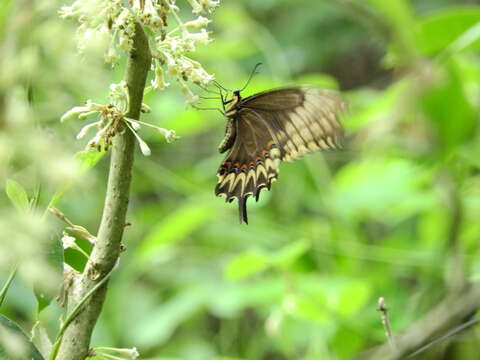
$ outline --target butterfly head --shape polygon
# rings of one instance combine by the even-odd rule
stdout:
[[[236,113],[241,99],[240,90],[236,89],[233,92],[232,98],[224,103],[224,105],[225,105],[229,104],[228,108],[225,111],[225,115],[228,117],[232,116]]]

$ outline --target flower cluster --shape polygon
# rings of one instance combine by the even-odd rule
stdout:
[[[213,80],[213,76],[207,73],[200,63],[190,58],[189,53],[194,52],[198,44],[207,44],[212,41],[206,28],[210,20],[200,14],[208,14],[219,5],[219,0],[188,0],[196,19],[183,22],[178,13],[179,9],[175,4],[175,0],[77,0],[72,5],[62,7],[59,14],[64,18],[76,18],[80,23],[78,30],[79,48],[84,49],[92,38],[106,36],[110,39],[108,48],[105,54],[105,60],[113,65],[119,60],[119,50],[130,51],[132,47],[132,39],[135,29],[135,22],[139,22],[148,29],[147,34],[154,60],[152,66],[156,77],[151,82],[151,88],[161,90],[171,84],[165,80],[166,76],[179,81],[183,93],[187,95],[187,102],[192,103],[199,99],[190,92],[185,90],[189,81],[204,86]],[[172,18],[175,25],[169,23]]]
[[[119,51],[128,52],[132,50],[136,22],[145,27],[153,59],[152,66],[155,75],[146,91],[153,89],[161,90],[170,85],[166,78],[177,80],[188,103],[193,104],[199,99],[189,87],[190,82],[204,87],[213,80],[213,76],[207,73],[200,63],[190,58],[189,54],[195,51],[198,44],[208,44],[211,40],[206,27],[210,20],[199,14],[209,14],[219,5],[219,0],[188,0],[195,18],[189,21],[183,22],[179,15],[179,10],[174,0],[75,0],[72,5],[61,7],[60,16],[64,18],[74,18],[79,21],[78,36],[79,49],[83,50],[91,39],[105,36],[110,40],[105,55],[105,60],[113,65],[119,60]],[[110,94],[111,104],[98,104],[89,100],[82,106],[75,107],[66,113],[61,120],[76,117],[83,119],[97,114],[97,121],[84,126],[77,135],[78,139],[83,138],[90,129],[97,128],[97,133],[88,143],[89,147],[107,151],[112,143],[112,139],[119,131],[130,130],[136,137],[144,155],[151,154],[148,145],[139,137],[138,132],[141,126],[153,127],[165,136],[167,143],[178,138],[173,130],[164,129],[138,120],[130,119],[125,116],[128,106],[128,99],[125,83],[111,85]],[[145,104],[141,107],[143,112],[148,112],[149,108]],[[173,25],[168,23],[173,19]]]
[[[175,133],[175,131],[162,128],[142,121],[131,119],[125,116],[128,106],[128,94],[125,81],[118,84],[112,84],[110,87],[110,97],[111,103],[107,104],[98,104],[89,100],[82,106],[75,107],[65,113],[60,120],[63,121],[76,117],[83,120],[96,114],[97,120],[84,126],[77,135],[77,139],[83,138],[91,128],[97,128],[96,134],[88,143],[87,148],[94,148],[101,152],[102,148],[106,152],[112,144],[112,138],[118,133],[127,129],[132,132],[137,139],[142,153],[146,156],[151,154],[150,149],[144,140],[137,134],[142,125],[155,129],[161,133],[169,143],[179,138]],[[142,104],[141,112],[146,113],[150,112],[149,108],[146,104]]]

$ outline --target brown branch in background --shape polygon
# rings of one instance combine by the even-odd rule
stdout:
[[[389,342],[367,352],[361,354],[354,359],[358,360],[397,360],[404,359],[421,349],[423,351],[437,343],[436,338],[446,339],[445,334],[453,334],[457,327],[464,328],[466,323],[466,319],[473,314],[480,306],[480,285],[471,286],[467,286],[459,293],[447,297],[440,303],[424,316],[410,326],[400,335],[393,337],[397,348],[393,350]]]
[[[68,300],[69,312],[111,271],[117,262],[121,251],[121,244],[129,198],[135,139],[131,131],[127,130],[115,137],[112,150],[105,204],[96,243],[83,273],[78,275],[74,280]],[[81,309],[64,334],[59,352],[56,359],[67,360],[83,360],[88,355],[92,331],[99,316],[104,302],[107,287],[107,283],[96,290]],[[126,72],[126,79],[129,96],[129,107],[126,117],[134,119],[139,119],[145,84],[151,61],[151,55],[146,36],[141,26],[137,23],[133,43],[133,47],[128,60]]]
[[[378,301],[378,311],[381,312],[381,321],[384,328],[387,339],[388,342],[393,350],[396,348],[390,325],[389,319],[388,316],[388,310],[389,310],[386,305],[384,297],[380,297]]]

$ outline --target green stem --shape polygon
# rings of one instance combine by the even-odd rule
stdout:
[[[92,332],[99,316],[105,299],[108,280],[103,280],[115,265],[119,257],[129,198],[135,139],[131,132],[126,129],[114,138],[112,150],[105,204],[96,242],[86,266],[82,274],[75,277],[69,295],[68,304],[72,309],[70,313],[74,315],[67,325],[61,330],[63,335],[58,353],[50,359],[73,360],[84,360],[88,354]],[[151,56],[147,38],[141,26],[137,22],[133,44],[133,48],[129,55],[126,71],[126,80],[129,98],[128,110],[126,116],[133,119],[139,119],[147,75],[151,65]],[[84,299],[89,294],[88,301],[83,303],[81,311],[73,312]],[[98,286],[99,281],[106,281],[102,286]]]
[[[56,339],[49,357],[50,360],[54,360],[58,352],[64,334],[67,328],[77,315],[79,311],[84,304],[109,278],[115,268],[111,268],[113,269],[97,283],[76,305],[67,317],[57,335]]]
[[[0,308],[6,296],[6,294],[16,274],[17,269],[16,265],[13,270],[11,272],[5,284],[0,292]]]

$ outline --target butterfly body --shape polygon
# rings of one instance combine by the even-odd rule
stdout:
[[[311,87],[292,87],[266,91],[244,98],[240,97],[240,91],[235,90],[230,100],[223,104],[229,104],[225,111],[227,122],[226,134],[219,147],[221,153],[230,150],[217,172],[218,180],[215,191],[217,196],[224,196],[228,202],[238,199],[241,222],[248,223],[246,201],[250,195],[258,200],[260,192],[263,188],[270,189],[271,185],[278,177],[278,169],[280,161],[292,161],[307,153],[319,150],[337,149],[341,147],[342,130],[338,120],[338,115],[345,107],[345,103],[337,93]]]

